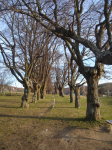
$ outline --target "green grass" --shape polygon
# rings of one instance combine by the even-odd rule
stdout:
[[[19,93],[17,96],[13,94],[13,96],[8,96],[8,94],[4,96],[0,96],[0,148],[9,150],[10,149],[21,149],[21,145],[24,146],[24,150],[27,146],[33,147],[31,146],[42,141],[44,136],[49,134],[50,137],[50,130],[55,136],[55,132],[59,132],[65,130],[63,129],[83,128],[88,130],[89,129],[99,126],[103,127],[105,126],[107,127],[105,120],[110,119],[112,120],[112,98],[110,97],[104,97],[100,98],[101,102],[101,117],[102,117],[100,121],[89,121],[85,120],[86,114],[86,97],[81,97],[81,107],[80,109],[74,108],[75,104],[69,102],[70,100],[69,96],[62,97],[51,95],[46,95],[45,101],[41,99],[41,100],[36,103],[31,103],[32,99],[32,94],[31,96],[30,103],[30,107],[28,108],[21,108],[21,100],[22,94]],[[55,97],[55,108],[51,107],[53,103],[54,99]],[[48,129],[48,132],[46,132],[46,129]]]
[[[47,95],[45,100],[41,100],[36,103],[31,103],[31,99],[30,102],[30,106],[28,109],[22,108],[20,107],[21,103],[21,98],[22,96],[19,92],[19,95],[7,96],[9,95],[4,96],[0,96],[0,134],[2,134],[2,132],[9,133],[15,131],[13,130],[17,130],[18,126],[23,126],[29,124],[33,121],[37,126],[40,126],[41,124],[45,126],[55,127],[68,127],[66,126],[73,127],[91,128],[92,127],[106,125],[106,124],[105,120],[109,119],[112,120],[112,98],[110,97],[100,97],[101,103],[101,109],[100,107],[101,113],[101,120],[99,121],[89,121],[85,120],[86,114],[86,105],[87,105],[86,101],[86,97],[81,97],[81,107],[80,109],[74,108],[75,104],[68,101],[70,101],[69,96],[62,97],[51,95]],[[52,103],[54,100],[55,97],[55,108],[51,107]],[[32,95],[31,98],[32,100]]]

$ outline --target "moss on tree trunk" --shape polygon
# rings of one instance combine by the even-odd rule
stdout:
[[[31,88],[27,87],[24,87],[24,93],[22,97],[22,100],[21,107],[25,108],[29,108],[29,104],[30,96]]]

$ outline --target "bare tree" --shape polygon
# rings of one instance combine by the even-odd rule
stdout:
[[[56,82],[54,82],[54,94],[57,95],[58,93],[58,83]]]
[[[97,61],[102,62],[106,64],[112,64],[111,57],[111,15],[112,7],[111,3],[107,0],[101,1],[96,1],[94,0],[90,1],[90,5],[84,0],[77,0],[73,1],[71,0],[68,2],[67,0],[65,1],[54,0],[46,1],[42,1],[38,0],[28,1],[28,2],[24,0],[14,1],[14,3],[12,0],[5,2],[1,2],[1,11],[13,10],[14,12],[18,12],[22,14],[25,14],[33,18],[37,21],[41,23],[41,25],[51,31],[58,36],[63,36],[68,38],[68,37],[84,45],[84,46],[89,48],[95,55],[97,59]],[[98,40],[99,44],[101,40],[103,40],[101,35],[103,30],[108,32],[107,33],[108,38],[107,39],[101,48],[101,49],[91,41],[87,39],[86,34],[85,36],[79,35],[76,32],[75,28],[74,28],[77,23],[75,22],[79,22],[78,30],[80,31],[81,25],[82,23],[86,23],[88,21],[89,25],[86,31],[91,32],[92,27],[94,27],[97,40]],[[101,51],[102,48],[103,49],[106,47],[108,47],[108,51]],[[93,19],[96,21],[93,25],[92,21]],[[86,5],[86,10],[82,8]],[[84,33],[84,29],[80,32]],[[81,19],[81,24],[79,20],[79,19]],[[95,17],[93,18],[93,14]],[[107,46],[109,44],[110,46]]]
[[[2,32],[0,32],[1,43],[0,47],[2,56],[3,56],[4,62],[6,66],[10,69],[12,73],[21,84],[23,84],[24,88],[24,94],[22,98],[22,101],[21,106],[24,107],[29,107],[30,92],[32,87],[33,87],[31,78],[32,76],[33,67],[35,67],[38,62],[40,57],[42,57],[42,49],[37,49],[38,45],[39,39],[38,37],[42,38],[43,35],[44,39],[46,38],[45,33],[44,35],[39,33],[40,31],[38,32],[37,28],[39,29],[38,23],[35,20],[31,19],[30,21],[28,17],[24,17],[24,15],[21,15],[21,18],[13,13],[10,14],[6,15],[7,16],[4,15],[2,19],[5,21],[9,34]],[[47,40],[45,41],[48,41],[48,37]]]
[[[68,73],[68,64],[64,62],[63,63],[62,67],[61,64],[59,67],[59,64],[57,65],[55,69],[56,79],[55,86],[56,84],[58,91],[59,89],[59,96],[63,96],[62,97],[64,96],[63,90],[65,85],[67,84],[68,80],[67,71]]]
[[[82,81],[81,79],[80,83],[77,83],[77,81],[79,78],[81,74],[80,73],[78,69],[78,65],[77,64],[74,60],[73,54],[72,56],[71,54],[69,59],[67,52],[66,51],[66,45],[64,45],[64,49],[66,58],[68,62],[68,67],[69,65],[68,70],[68,84],[70,88],[70,102],[73,102],[74,94],[75,91],[75,108],[80,108],[81,103],[80,100],[80,87],[87,82],[84,81],[83,83],[84,78],[82,76]],[[81,58],[82,56],[82,60],[85,55],[86,57],[85,50],[86,50],[84,46],[83,48],[83,52]]]
[[[57,45],[58,39],[55,38],[57,37],[53,37],[49,36],[51,37],[51,41],[49,38],[49,44],[45,45],[46,46],[42,48],[43,50],[43,57],[39,59],[39,63],[37,65],[34,69],[33,74],[34,72],[35,79],[33,79],[34,83],[34,85],[35,85],[35,83],[38,88],[35,89],[35,87],[34,88],[36,92],[37,89],[38,95],[37,99],[39,100],[41,96],[41,99],[44,99],[46,94],[46,88],[50,73],[53,63],[58,59],[59,59],[60,55],[58,52],[58,43]]]
[[[68,84],[70,88],[70,102],[73,102],[74,94],[75,91],[75,108],[80,108],[81,103],[80,100],[80,88],[84,83],[85,85],[86,81],[85,82],[83,77],[80,82],[81,83],[77,83],[77,81],[80,76],[80,74],[78,70],[77,69],[77,64],[75,63],[73,63],[73,57],[71,56],[70,60],[67,56],[66,51],[65,49],[65,53],[68,63]]]
[[[52,69],[49,75],[48,80],[46,86],[46,93],[48,94],[52,94],[53,92],[53,88],[52,75]]]
[[[99,63],[112,64],[112,55],[111,50],[112,52],[111,27],[111,18],[112,4],[108,0],[95,2],[95,0],[91,1],[91,5],[87,5],[87,4],[85,0],[65,1],[54,0],[46,1],[35,0],[31,1],[19,0],[20,1],[15,1],[11,7],[11,2],[10,1],[5,9],[3,6],[2,12],[4,9],[6,10],[10,9],[18,13],[24,14],[35,19],[38,22],[45,28],[51,32],[53,34],[54,34],[62,39],[66,44],[75,61],[79,67],[79,70],[82,75],[86,78],[88,86],[87,105],[86,119],[99,120],[100,118],[100,102],[98,98],[98,82],[101,77],[103,73],[104,68],[103,70],[104,65]],[[93,53],[95,58],[95,63],[93,67],[84,65],[84,60],[82,59],[83,49],[81,51],[81,45],[83,45]],[[86,10],[82,8],[86,5]]]
[[[4,71],[0,73],[0,89],[1,93],[5,94],[5,87],[7,84],[7,79],[6,72]]]

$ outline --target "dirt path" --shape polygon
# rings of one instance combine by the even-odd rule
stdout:
[[[5,137],[9,140],[5,143],[1,143],[1,149],[12,150],[112,150],[112,133],[110,133],[103,129],[99,128],[89,130],[78,128],[68,128],[68,127],[61,130],[62,129],[51,128],[53,127],[48,127],[47,129],[41,130],[41,126],[39,131],[39,128],[29,126],[24,129],[23,128],[25,127],[22,127],[12,135],[9,136],[11,137]],[[33,133],[33,134],[31,133],[32,131]],[[24,135],[23,133],[24,131]]]

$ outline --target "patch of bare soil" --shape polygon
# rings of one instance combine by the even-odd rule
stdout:
[[[91,129],[73,128],[65,127],[67,128],[60,128],[60,129],[55,126],[53,127],[46,127],[41,124],[40,126],[35,126],[35,125],[32,121],[31,124],[23,126],[19,126],[17,130],[9,135],[5,134],[0,136],[1,141],[0,144],[0,149],[13,150],[112,150],[112,132],[108,132],[106,129],[100,128]],[[2,136],[6,136],[7,141],[2,141]]]

